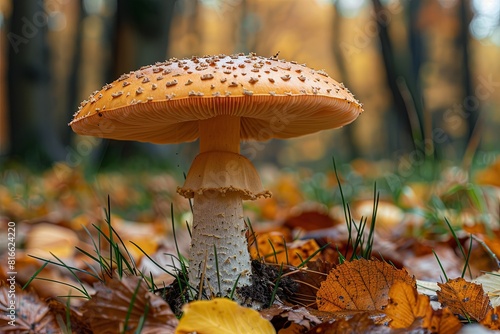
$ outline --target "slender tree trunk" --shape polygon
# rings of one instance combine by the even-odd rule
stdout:
[[[49,48],[46,39],[48,15],[43,6],[43,2],[35,1],[13,1],[13,9],[8,37],[9,45],[9,61],[8,81],[9,113],[10,145],[9,156],[36,167],[46,167],[50,162],[64,159],[65,152],[55,131],[53,109],[53,99],[57,98],[52,92]]]
[[[76,111],[80,102],[79,97],[78,73],[81,62],[83,52],[82,47],[83,38],[82,33],[83,31],[82,24],[85,14],[83,6],[83,0],[79,0],[79,6],[78,21],[76,24],[77,27],[74,38],[74,54],[71,61],[67,85],[67,102],[66,109],[68,112],[68,117],[65,128],[62,134],[63,142],[66,145],[70,143],[71,133],[72,133],[71,129],[67,124],[71,119],[71,111]]]
[[[432,137],[432,115],[426,114],[424,109],[422,89],[420,82],[420,72],[422,65],[426,60],[425,44],[422,38],[422,33],[418,27],[420,15],[422,15],[422,2],[418,1],[412,1],[408,3],[407,16],[408,14],[409,27],[408,31],[411,56],[411,70],[410,74],[412,79],[409,88],[414,98],[414,105],[420,122],[422,137],[423,140],[427,140],[427,144],[425,146],[424,144],[426,156],[432,159],[435,157],[434,147]]]
[[[396,60],[394,56],[392,42],[390,38],[387,25],[381,20],[377,20],[378,33],[388,85],[391,93],[395,110],[395,117],[390,117],[388,121],[390,125],[389,130],[390,138],[389,147],[390,151],[410,151],[416,149],[412,136],[412,130],[407,107],[403,96],[398,85],[398,79],[399,75],[396,69]],[[374,8],[376,13],[376,17],[383,17],[383,15],[377,15],[385,9],[379,0],[372,0]]]
[[[335,5],[333,5],[334,16],[332,21],[333,23],[333,40],[332,47],[334,56],[337,63],[338,68],[340,76],[344,84],[348,87],[350,87],[345,61],[339,42],[340,41],[342,22],[342,18],[337,9]],[[351,125],[343,128],[342,130],[345,134],[349,145],[349,152],[348,161],[360,156],[359,149],[355,141],[354,127]]]
[[[116,22],[113,37],[113,45],[112,60],[109,83],[122,74],[146,65],[165,60],[167,57],[171,26],[176,0],[121,0],[117,2]],[[105,140],[102,149],[109,152],[104,160],[104,164],[111,160],[117,159],[147,151],[155,155],[162,153],[154,145],[112,140]]]
[[[461,0],[459,9],[460,21],[460,32],[458,40],[461,50],[462,56],[463,82],[463,87],[464,101],[467,101],[467,97],[471,97],[474,96],[474,92],[472,84],[470,66],[469,43],[469,35],[470,13],[470,2],[467,0]],[[466,136],[466,141],[469,142],[472,138],[473,132],[479,118],[479,110],[464,103],[465,113],[467,116],[468,130]]]

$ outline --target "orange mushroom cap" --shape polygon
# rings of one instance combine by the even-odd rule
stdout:
[[[323,71],[318,71],[293,62],[251,55],[239,54],[197,57],[189,59],[174,59],[148,66],[121,76],[118,80],[106,85],[99,91],[95,92],[81,104],[70,125],[76,133],[113,139],[160,143],[176,143],[192,141],[198,139],[198,121],[221,115],[241,117],[240,139],[262,141],[274,138],[284,139],[312,133],[322,130],[340,127],[354,121],[363,110],[362,106],[344,86],[330,77]]]

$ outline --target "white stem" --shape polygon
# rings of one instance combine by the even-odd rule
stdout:
[[[238,192],[221,193],[215,190],[194,195],[192,240],[189,257],[189,277],[190,285],[197,290],[203,284],[203,291],[209,298],[218,295],[229,296],[238,278],[238,287],[251,285],[251,263],[247,247],[246,228],[244,220],[241,196]],[[215,257],[215,250],[217,254],[217,264]]]

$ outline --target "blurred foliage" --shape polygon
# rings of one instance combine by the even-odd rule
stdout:
[[[13,17],[17,5],[22,9],[21,2],[0,0],[0,160],[14,159],[37,168],[44,168],[54,159],[74,164],[72,152],[85,150],[82,160],[89,160],[98,167],[138,156],[145,156],[168,161],[175,153],[189,161],[196,151],[196,144],[159,147],[126,143],[91,142],[90,147],[84,147],[88,139],[72,135],[67,125],[78,104],[91,92],[129,70],[170,57],[188,57],[194,54],[215,54],[253,51],[264,56],[280,52],[280,57],[325,70],[340,81],[344,81],[364,105],[366,111],[355,123],[343,129],[324,132],[290,140],[243,144],[258,162],[267,162],[284,166],[310,166],[327,167],[332,154],[346,161],[357,158],[378,159],[385,158],[399,163],[407,174],[415,173],[416,167],[436,158],[468,165],[475,153],[487,165],[495,159],[499,120],[495,111],[500,104],[499,83],[499,26],[500,6],[492,2],[469,0],[406,2],[394,1],[260,0],[125,0],[40,1],[28,12]],[[20,67],[12,67],[19,51],[33,43],[41,34],[48,50],[49,95],[44,103],[34,90],[31,95],[12,95],[7,80],[9,70],[21,74],[35,65],[28,55]],[[30,115],[37,110],[8,110],[11,106],[26,107],[50,103],[51,107],[45,115],[15,126],[10,121],[15,113]],[[19,151],[12,151],[18,141],[29,137],[32,144]],[[19,39],[15,39],[12,29],[15,23],[19,24]],[[395,103],[394,92],[402,96],[405,105]],[[52,126],[42,126],[36,119],[45,119]],[[31,103],[18,104],[14,97]],[[31,136],[14,135],[22,132]],[[391,48],[384,46],[389,40]],[[408,140],[415,142],[408,147]]]

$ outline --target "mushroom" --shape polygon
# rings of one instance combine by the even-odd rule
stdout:
[[[236,297],[240,303],[246,302],[239,288],[251,286],[251,264],[247,243],[242,201],[272,196],[262,186],[260,179],[250,160],[240,154],[240,140],[264,141],[273,138],[290,138],[339,127],[354,121],[363,110],[361,105],[346,88],[322,71],[316,71],[303,65],[278,59],[260,57],[252,53],[246,54],[195,57],[188,59],[174,59],[148,66],[121,76],[119,79],[95,92],[81,104],[70,125],[76,133],[114,139],[169,144],[193,141],[199,138],[200,152],[193,162],[183,186],[177,192],[187,198],[193,198],[192,240],[189,255],[189,280],[191,288],[200,289],[208,297],[218,295],[229,296],[237,281]]]

